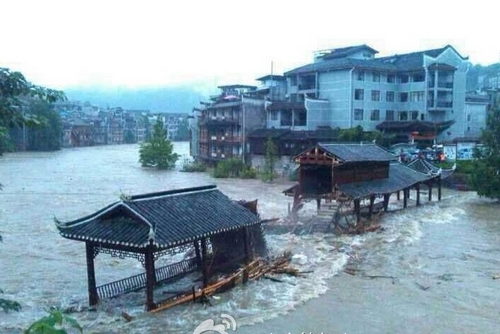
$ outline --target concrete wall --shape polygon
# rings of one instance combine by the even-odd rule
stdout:
[[[427,68],[430,64],[437,63],[447,64],[455,67],[456,69],[453,80],[453,107],[451,112],[447,112],[444,116],[444,120],[455,120],[455,122],[449,129],[445,131],[439,136],[438,140],[448,141],[460,137],[464,137],[466,132],[465,98],[466,92],[466,77],[470,64],[467,60],[464,60],[450,47],[441,54],[436,59],[428,56],[424,56],[424,64]]]
[[[328,100],[315,100],[306,98],[305,102],[305,106],[307,111],[307,130],[316,130],[320,126],[331,126],[330,115],[330,104]]]
[[[465,102],[465,119],[466,117],[465,126],[465,137],[475,137],[477,138],[481,136],[482,129],[486,127],[488,104],[479,102]]]
[[[352,90],[351,69],[345,70],[320,73],[318,78],[319,86],[319,99],[329,100],[329,110],[328,114],[329,124],[332,128],[340,127],[341,128],[347,128],[351,127],[351,123],[352,105],[351,106],[353,90]]]

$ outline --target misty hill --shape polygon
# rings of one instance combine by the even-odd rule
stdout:
[[[495,63],[488,66],[485,66],[478,64],[475,65],[470,68],[467,74],[467,91],[472,91],[480,89],[488,85],[484,82],[486,78],[496,76],[500,73],[500,63]]]
[[[108,107],[121,107],[125,109],[146,109],[155,112],[188,113],[195,107],[199,106],[199,101],[206,101],[210,93],[204,84],[200,84],[196,86],[170,86],[129,88],[121,87],[116,88],[112,87],[74,87],[63,89],[66,95],[70,101],[79,101],[83,102],[88,101],[93,105],[105,108]]]

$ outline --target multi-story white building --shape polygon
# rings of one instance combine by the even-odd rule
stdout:
[[[276,102],[268,105],[268,128],[288,128],[294,130],[315,130],[319,127],[348,128],[362,126],[365,131],[378,130],[398,135],[403,139],[429,139],[449,140],[466,135],[467,126],[465,110],[466,76],[470,62],[449,45],[442,48],[377,58],[377,51],[366,45],[355,46],[328,50],[317,53],[313,63],[283,73],[287,80],[287,102]]]

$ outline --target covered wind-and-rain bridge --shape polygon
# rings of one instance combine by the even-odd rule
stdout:
[[[432,190],[435,186],[438,190],[438,200],[441,200],[441,180],[449,175],[453,170],[444,171],[426,161],[418,159],[408,165],[399,162],[396,156],[373,143],[349,144],[321,143],[295,156],[294,161],[299,165],[298,184],[286,190],[285,194],[294,196],[293,210],[298,210],[303,200],[316,199],[319,211],[323,198],[327,201],[352,202],[357,223],[361,218],[361,201],[366,200],[370,201],[366,209],[369,219],[374,211],[374,205],[376,198],[383,198],[381,208],[387,212],[390,195],[396,193],[399,201],[401,191],[403,195],[403,207],[406,208],[411,189],[416,189],[416,205],[421,205],[420,194],[422,184],[428,188],[428,200],[432,201]]]
[[[266,250],[260,218],[255,210],[250,210],[242,204],[232,200],[212,185],[208,186],[160,192],[127,197],[85,217],[65,223],[56,221],[57,227],[62,237],[85,242],[87,266],[89,305],[96,305],[99,300],[146,288],[146,310],[152,310],[162,306],[174,297],[154,303],[154,288],[194,271],[200,271],[202,276],[202,288],[208,285],[211,277],[218,269],[239,263],[246,263],[256,256],[265,256]],[[96,282],[94,259],[101,252],[122,258],[129,257],[139,259],[146,272],[98,286]],[[155,268],[155,261],[162,256],[184,253],[189,254],[191,249],[193,254],[183,260],[160,268]]]

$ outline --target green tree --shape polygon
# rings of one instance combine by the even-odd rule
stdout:
[[[76,329],[79,333],[83,333],[83,330],[79,323],[74,319],[61,313],[60,311],[55,310],[48,313],[50,314],[36,321],[30,325],[31,326],[22,333],[27,334],[68,334],[66,328],[72,328]]]
[[[31,102],[29,109],[30,113],[41,120],[39,124],[28,129],[27,142],[26,150],[43,151],[59,150],[61,148],[62,128],[62,123],[59,115],[48,102],[35,100]]]
[[[175,167],[175,164],[179,157],[179,154],[173,152],[173,145],[170,141],[166,139],[166,132],[164,128],[164,123],[159,117],[153,127],[153,132],[151,136],[148,140],[141,144],[139,152],[140,156],[140,160],[139,160],[143,167],[155,167],[159,169],[169,169]]]
[[[136,137],[132,130],[128,129],[124,131],[123,138],[125,144],[129,144],[136,143]]]
[[[32,114],[27,107],[31,101],[44,101],[48,103],[52,103],[58,100],[64,100],[65,96],[63,92],[47,88],[30,83],[20,72],[12,71],[6,68],[0,68],[0,154],[2,154],[9,140],[8,129],[11,127],[24,125],[31,126],[40,124],[44,119]]]
[[[480,148],[475,148],[474,153],[473,168],[468,180],[471,188],[475,190],[479,196],[483,196],[494,199],[500,200],[500,109],[498,106],[491,109],[488,115],[485,129],[483,130],[481,139],[484,146]]]
[[[273,181],[275,177],[275,168],[277,160],[277,151],[276,146],[274,142],[269,135],[265,144],[265,154],[263,170],[261,174],[261,178],[265,181]]]

